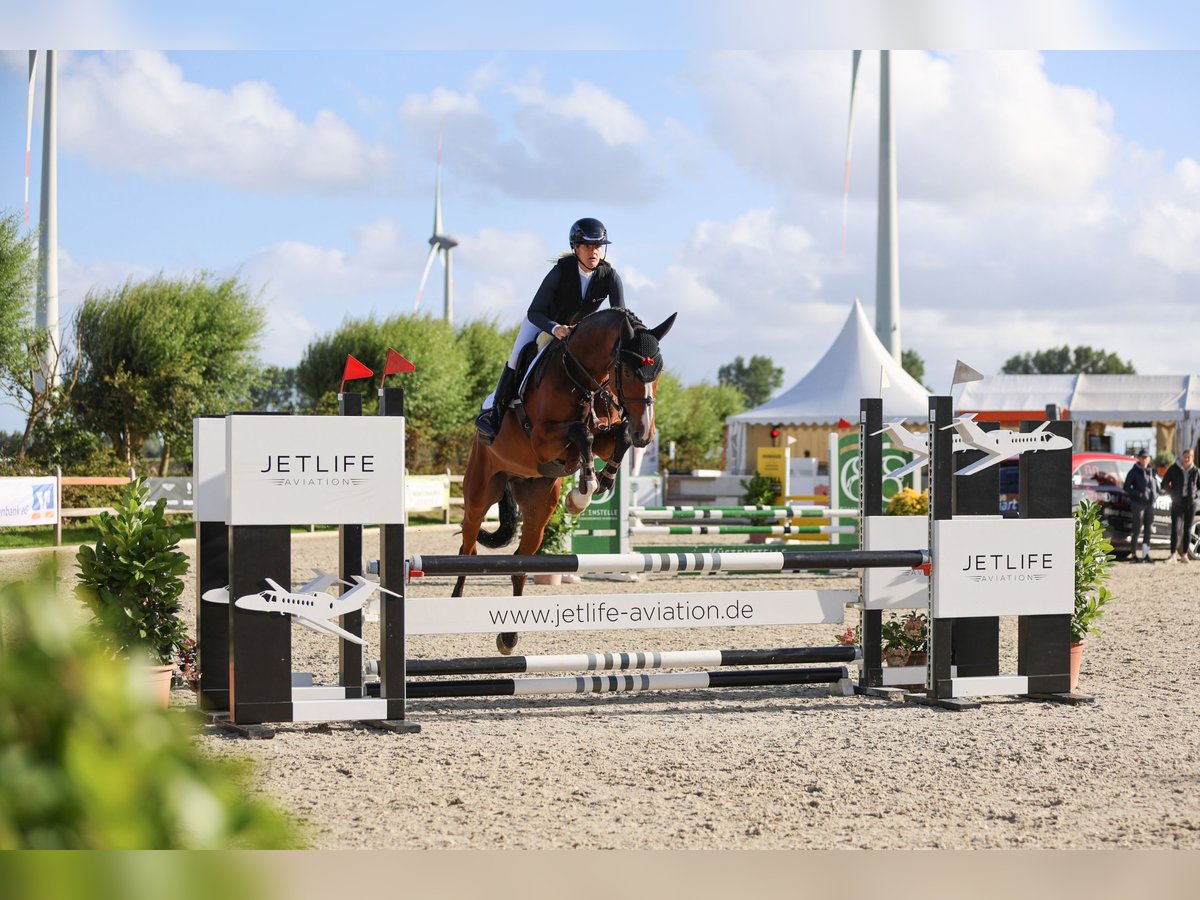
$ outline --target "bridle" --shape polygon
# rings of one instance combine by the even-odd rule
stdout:
[[[623,374],[627,364],[621,359],[621,338],[617,338],[610,353],[609,363],[602,380],[598,381],[570,351],[569,342],[576,332],[572,331],[561,344],[564,370],[568,378],[583,394],[580,403],[583,410],[583,417],[593,431],[608,431],[628,426],[627,404],[651,406],[657,401],[653,394],[632,397],[625,393],[625,382]],[[617,418],[615,423],[603,425],[597,411],[597,406],[605,407],[605,419],[609,418],[609,413],[615,413]],[[653,365],[656,359],[649,357],[637,357],[645,365]],[[609,389],[610,385],[615,386],[615,391]]]

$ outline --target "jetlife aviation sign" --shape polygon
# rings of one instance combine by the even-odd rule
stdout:
[[[404,419],[397,417],[257,416],[227,416],[225,468],[227,522],[232,525],[318,524],[399,524],[404,522]]]
[[[968,516],[933,522],[933,615],[940,618],[1018,615],[1071,614],[1074,606],[1074,528],[1072,519],[1010,519]]]

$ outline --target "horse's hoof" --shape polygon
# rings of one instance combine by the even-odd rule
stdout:
[[[519,634],[515,633],[502,633],[497,635],[496,644],[498,651],[503,655],[510,655],[515,648],[519,640]]]
[[[583,493],[576,491],[569,492],[565,501],[565,506],[568,512],[573,515],[578,515],[589,507],[593,493]]]

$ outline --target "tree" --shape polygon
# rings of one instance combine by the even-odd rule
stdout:
[[[925,364],[923,359],[915,350],[909,349],[904,349],[901,355],[901,365],[904,371],[917,381],[923,383],[925,372]]]
[[[156,434],[163,441],[159,472],[166,475],[173,450],[190,457],[192,419],[197,415],[227,412],[247,402],[251,378],[257,367],[254,352],[265,321],[264,311],[237,278],[218,280],[205,272],[195,276],[170,278],[160,275],[141,282],[129,281],[112,291],[88,292],[74,323],[83,367],[71,401],[72,411],[82,424],[108,437],[117,456],[131,467],[149,437]]]
[[[372,317],[344,321],[336,331],[310,342],[297,368],[297,386],[301,399],[317,412],[336,412],[336,392],[349,354],[381,374],[388,347],[394,348],[413,363],[416,371],[392,377],[392,383],[405,388],[405,414],[408,426],[406,453],[412,471],[424,471],[465,462],[476,409],[467,393],[469,378],[466,356],[456,340],[452,325],[428,315],[395,315],[381,321]],[[363,402],[364,415],[373,414],[377,404],[369,391]]]
[[[659,434],[660,452],[672,441],[676,442],[673,468],[684,469],[710,468],[719,465],[726,418],[746,409],[741,392],[731,385],[714,385],[703,382],[685,387],[675,375],[665,370],[660,377],[657,388],[656,425]]]
[[[1008,359],[1001,370],[1003,374],[1136,374],[1135,366],[1120,359],[1116,354],[1086,346],[1078,346],[1072,351],[1067,345],[1015,356]]]
[[[741,356],[736,357],[734,362],[720,367],[718,374],[718,385],[733,387],[740,391],[749,407],[753,408],[762,404],[782,385],[784,369],[775,365],[768,356],[753,355],[747,365]]]
[[[21,236],[18,216],[13,212],[0,216],[0,365],[6,371],[21,364],[30,325],[30,310],[35,278],[33,236]]]
[[[260,412],[277,412],[294,414],[302,407],[297,386],[297,372],[294,367],[288,368],[267,364],[253,378],[249,386],[249,403],[252,410]]]
[[[517,330],[516,326],[502,330],[494,319],[477,319],[469,322],[458,330],[456,340],[465,357],[468,371],[465,392],[476,408],[494,388],[514,342]]]

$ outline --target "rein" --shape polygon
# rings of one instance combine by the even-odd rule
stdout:
[[[631,398],[625,394],[621,363],[619,358],[620,338],[614,343],[603,381],[598,381],[570,351],[569,342],[576,332],[572,331],[562,343],[563,365],[567,378],[584,394],[581,402],[585,421],[590,419],[591,430],[600,430],[600,420],[596,413],[597,403],[619,414],[619,423],[608,428],[613,428],[627,425],[628,419],[626,404],[632,402],[650,405],[656,400],[653,396]],[[611,392],[606,386],[615,383],[616,393]]]

